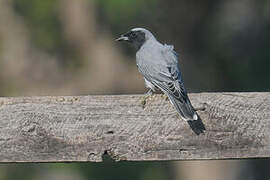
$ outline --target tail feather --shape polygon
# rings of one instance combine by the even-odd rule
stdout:
[[[201,119],[194,109],[189,100],[188,98],[186,101],[187,102],[181,102],[178,100],[169,95],[168,94],[169,99],[176,109],[178,113],[183,119],[187,121],[189,125],[194,132],[195,134],[199,135],[205,131],[206,130],[204,125]]]
[[[195,134],[199,135],[205,131],[206,130],[204,125],[200,117],[198,116],[199,118],[196,120],[189,120],[187,121],[189,125],[194,132]]]

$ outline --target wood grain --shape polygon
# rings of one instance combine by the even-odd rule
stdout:
[[[270,93],[205,93],[189,94],[191,101],[195,108],[202,109],[198,111],[206,127],[206,132],[198,136],[193,133],[186,122],[179,118],[167,99],[160,95],[154,95],[142,105],[142,96],[138,95],[103,96],[85,96],[45,97],[22,97],[0,98],[0,162],[82,162],[87,161],[100,162],[105,153],[116,161],[123,160],[137,161],[160,160],[185,160],[208,159],[257,158],[270,157]]]

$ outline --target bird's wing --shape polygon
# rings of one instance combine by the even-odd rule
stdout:
[[[194,132],[198,135],[204,132],[205,127],[199,116],[197,114],[192,106],[190,101],[188,97],[181,77],[181,73],[179,69],[178,60],[176,53],[171,49],[165,46],[165,47],[162,51],[154,50],[150,49],[150,50],[137,56],[137,65],[139,70],[143,75],[146,80],[150,82],[164,92],[168,97],[170,101],[174,106],[181,117],[186,120]]]
[[[146,79],[156,86],[160,88],[165,94],[167,94],[171,102],[176,108],[181,117],[186,120],[196,120],[197,116],[192,106],[188,97],[181,78],[181,74],[178,67],[178,62],[177,57],[171,47],[165,46],[160,53],[151,54],[151,56],[145,56],[140,58],[144,58],[138,66],[139,70],[143,75]],[[150,58],[152,59],[146,59],[143,57]]]

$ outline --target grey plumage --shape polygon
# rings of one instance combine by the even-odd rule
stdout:
[[[205,128],[200,118],[194,109],[187,95],[183,82],[178,61],[178,57],[175,51],[173,46],[168,45],[164,45],[157,41],[151,32],[143,28],[135,28],[123,35],[116,40],[120,41],[122,40],[130,42],[135,45],[137,50],[136,55],[136,61],[138,68],[140,72],[144,77],[146,86],[153,91],[159,89],[168,96],[169,99],[176,109],[178,113],[190,126],[195,133],[198,134],[202,133],[205,129]]]

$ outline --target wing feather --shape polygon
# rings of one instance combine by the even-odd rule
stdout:
[[[137,59],[136,57],[137,65],[139,70],[146,80],[150,82],[157,87],[167,95],[170,101],[174,106],[181,117],[186,120],[194,132],[198,135],[204,132],[205,128],[200,118],[195,111],[188,97],[182,80],[181,75],[179,68],[177,55],[172,46],[165,45],[162,50],[152,49],[141,54],[137,54]]]
[[[171,102],[176,108],[178,112],[184,120],[188,120],[193,119],[196,112],[194,110],[187,95],[184,85],[182,81],[180,70],[179,70],[177,58],[171,46],[164,46],[166,47],[162,50],[159,59],[154,59],[149,60],[144,58],[143,62],[138,65],[139,70],[147,80],[156,86],[168,96]],[[160,57],[162,57],[164,61],[160,62]],[[153,54],[150,58],[154,58]],[[162,63],[163,62],[167,63]]]

